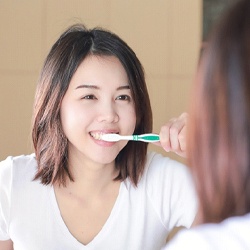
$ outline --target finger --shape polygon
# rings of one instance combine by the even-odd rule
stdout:
[[[179,137],[179,141],[180,149],[182,152],[185,151],[186,151],[186,126],[184,126],[179,134],[178,139]]]
[[[171,148],[170,137],[170,129],[175,120],[175,118],[172,119],[167,123],[163,126],[161,128],[159,136],[160,134],[160,141],[161,145],[164,149],[165,151],[169,152]]]
[[[174,122],[170,128],[170,138],[171,150],[175,152],[179,151],[181,149],[179,139],[180,137],[183,141],[185,139],[181,137],[184,136],[181,133],[182,129],[184,128],[185,124],[183,121],[183,120],[178,119],[175,123]]]
[[[179,148],[180,149],[173,151],[177,154],[182,157],[186,157],[186,137],[185,132],[186,134],[186,129],[185,125],[179,134],[178,138],[179,140]]]

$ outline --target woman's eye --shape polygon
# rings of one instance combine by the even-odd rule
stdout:
[[[116,100],[122,100],[127,101],[131,101],[131,97],[127,95],[121,95],[117,97]]]
[[[82,99],[92,100],[97,99],[94,95],[85,95],[87,96],[83,96]]]

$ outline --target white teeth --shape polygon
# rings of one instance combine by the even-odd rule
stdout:
[[[102,133],[98,132],[90,132],[90,134],[93,138],[97,140],[101,140]]]
[[[88,133],[95,139],[98,140],[102,140],[102,136],[106,134],[107,133],[99,132],[92,132]]]

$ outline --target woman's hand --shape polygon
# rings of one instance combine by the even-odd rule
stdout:
[[[171,151],[183,157],[186,157],[186,129],[188,117],[188,113],[183,113],[177,118],[172,118],[171,120],[161,127],[160,134],[160,143],[155,144],[158,145],[162,146],[165,151],[169,152]]]

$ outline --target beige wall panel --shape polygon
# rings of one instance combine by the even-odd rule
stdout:
[[[171,117],[176,116],[184,112],[188,112],[189,107],[190,93],[194,78],[193,76],[186,76],[188,77],[183,77],[169,78],[168,80],[171,84],[171,94],[169,97],[169,101],[171,105],[170,108],[171,112],[170,115]],[[178,88],[176,87],[174,86],[178,86]]]
[[[47,34],[46,41],[46,49],[49,50],[51,46],[55,41],[58,37],[68,26],[78,22],[84,23],[88,28],[92,28],[96,26],[102,26],[106,27],[108,26],[110,14],[109,9],[109,0],[97,0],[93,1],[73,0],[70,1],[66,0],[55,0],[51,1],[46,1],[46,12],[45,16],[46,20],[46,30]]]
[[[42,0],[31,1],[27,0],[20,1],[0,1],[0,28],[1,32],[0,41],[0,70],[24,70],[28,71],[37,70],[41,62],[42,26]]]
[[[161,125],[168,121],[170,119],[178,116],[185,111],[188,111],[189,92],[193,81],[193,76],[189,77],[182,77],[156,78],[152,78],[148,79],[148,88],[150,95],[154,118],[154,129],[156,133],[160,129]]]
[[[171,108],[171,104],[169,100],[172,93],[172,86],[168,84],[166,78],[156,78],[148,80],[148,82],[153,82],[153,84],[148,84],[148,88],[150,95],[151,100],[151,104],[153,111],[154,120],[153,121],[154,132],[159,132],[161,125],[163,124],[171,118],[170,114]]]
[[[172,12],[169,8],[169,1],[135,1],[131,0],[127,1],[119,1],[113,0],[111,6],[111,17],[110,24],[113,30],[123,38],[132,48],[136,53],[143,65],[147,74],[152,75],[164,76],[167,74],[170,67],[169,54],[169,48],[171,39],[169,39],[169,12]]]
[[[201,29],[201,11],[197,11],[201,9],[201,1],[199,0],[186,1],[180,0],[171,1],[171,18],[172,22],[171,29],[171,46],[170,50],[171,56],[171,74],[176,75],[188,75],[193,74],[196,66],[200,44],[201,35],[198,33]]]
[[[0,76],[1,87],[0,90],[0,115],[1,119],[0,140],[1,144],[0,155],[0,159],[4,159],[9,155],[17,155],[32,152],[31,143],[30,131],[31,125],[31,118],[33,102],[35,87],[35,83],[37,76],[33,75],[26,76],[18,75],[13,76]]]

